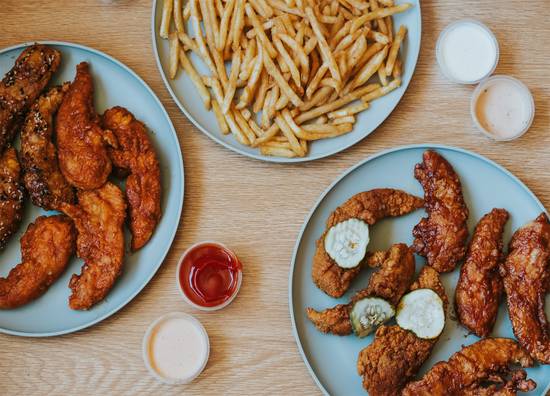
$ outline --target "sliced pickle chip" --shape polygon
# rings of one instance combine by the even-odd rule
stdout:
[[[355,302],[350,313],[350,318],[353,330],[358,337],[365,337],[380,325],[390,319],[395,315],[395,311],[391,304],[382,298],[374,297],[368,297]]]
[[[369,228],[368,224],[361,220],[352,218],[348,220],[338,223],[329,229],[325,237],[324,244],[325,250],[332,259],[342,268],[353,268],[359,265],[366,255],[366,249],[369,242]]]
[[[417,337],[425,339],[433,339],[437,337],[442,333],[445,323],[445,315],[443,302],[436,292],[430,289],[418,289],[405,295],[400,301],[398,305],[396,319],[398,325],[404,329],[412,331]]]

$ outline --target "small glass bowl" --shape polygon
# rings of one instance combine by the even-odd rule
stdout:
[[[186,256],[194,249],[202,245],[215,245],[239,261],[237,255],[225,245],[221,243],[213,241],[202,241],[190,246],[180,257],[176,270],[176,282],[177,288],[184,300],[193,307],[199,310],[209,312],[219,310],[229,305],[236,297],[240,290],[242,282],[242,269],[238,271],[236,288],[230,298],[218,305],[211,307],[207,307],[199,305],[192,301],[186,294],[180,282],[180,270]]]
[[[521,81],[513,77],[505,75],[494,75],[480,82],[474,91],[470,103],[470,111],[472,119],[477,129],[492,140],[499,141],[509,141],[514,140],[524,135],[531,126],[534,119],[535,111],[535,105],[533,97],[528,87]],[[482,91],[497,80],[506,80],[514,83],[523,93],[528,102],[528,106],[530,113],[529,119],[524,127],[511,137],[500,137],[491,133],[483,127],[478,118],[476,109],[479,98]]]
[[[210,344],[208,334],[200,321],[191,315],[181,312],[172,312],[163,315],[151,323],[144,336],[142,344],[142,354],[145,365],[151,375],[161,382],[170,385],[178,385],[187,384],[191,382],[199,376],[205,368],[209,358],[210,348]],[[150,344],[153,332],[162,322],[172,318],[183,318],[193,323],[199,330],[202,336],[206,346],[206,351],[204,359],[197,371],[187,378],[177,379],[173,379],[164,377],[155,370],[151,361],[150,351]]]
[[[458,84],[472,85],[478,83],[492,74],[495,70],[499,61],[499,44],[494,34],[485,24],[473,19],[460,19],[448,25],[439,35],[436,45],[436,58],[440,69],[447,79]],[[462,24],[468,24],[466,23],[474,24],[480,27],[487,32],[494,44],[495,50],[496,51],[494,64],[492,66],[485,75],[478,79],[474,80],[460,80],[456,78],[449,71],[443,59],[442,50],[441,46],[444,37],[453,29]]]

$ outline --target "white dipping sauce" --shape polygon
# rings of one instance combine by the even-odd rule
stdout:
[[[207,334],[201,324],[194,318],[189,315],[174,313],[161,318],[154,323],[146,335],[147,339],[146,359],[151,369],[163,380],[170,383],[186,383],[192,381],[204,369],[209,353],[209,343]]]
[[[484,25],[472,20],[462,20],[449,25],[442,33],[437,44],[437,56],[438,62],[444,73],[448,78],[456,82],[463,83],[474,83],[489,75],[495,69],[498,59],[498,44],[491,31]]]
[[[529,127],[532,121],[534,113],[534,103],[531,95],[527,87],[517,80],[506,76],[493,76],[480,84],[473,96],[472,111],[476,121],[481,130],[497,140],[509,140],[519,136]]]

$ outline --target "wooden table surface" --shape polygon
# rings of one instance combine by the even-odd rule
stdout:
[[[281,166],[249,159],[223,148],[198,131],[179,110],[164,87],[154,59],[150,34],[151,0],[123,0],[110,3],[97,0],[20,1],[1,0],[0,48],[31,40],[63,40],[91,46],[112,55],[137,72],[153,89],[166,107],[177,130],[185,162],[186,177],[184,210],[177,235],[168,257],[150,284],[123,310],[98,325],[75,334],[45,339],[27,339],[0,334],[0,394],[203,394],[319,394],[300,356],[292,334],[287,295],[288,274],[293,247],[303,221],[316,199],[335,178],[350,166],[381,150],[410,143],[441,143],[470,149],[502,164],[526,183],[546,206],[550,208],[550,75],[548,68],[550,49],[550,9],[546,0],[533,0],[525,3],[510,0],[490,1],[422,0],[423,27],[421,52],[415,75],[405,96],[389,119],[372,135],[352,148],[330,158],[300,165]],[[469,113],[469,101],[473,88],[451,84],[442,77],[436,64],[434,47],[438,34],[448,23],[463,17],[476,18],[486,23],[495,33],[500,43],[500,62],[496,72],[519,77],[533,91],[537,115],[529,132],[515,143],[494,143],[481,136],[474,128]],[[207,368],[198,380],[185,388],[162,385],[150,376],[143,364],[141,354],[142,337],[148,324],[161,314],[175,310],[193,313],[205,326],[211,338],[211,355]],[[200,313],[192,310],[182,301],[173,283],[177,258],[190,244],[205,239],[222,240],[235,250],[244,263],[244,282],[239,296],[228,308],[216,313]]]

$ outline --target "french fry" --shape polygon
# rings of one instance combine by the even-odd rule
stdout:
[[[253,131],[250,127],[247,121],[239,110],[234,110],[233,113],[235,119],[240,129],[247,138],[247,139],[251,144],[255,141],[256,137],[254,132]]]
[[[232,45],[233,51],[236,51],[239,46],[240,40],[244,26],[245,22],[244,18],[245,8],[245,0],[236,0],[236,4],[232,21],[233,24],[232,29]]]
[[[173,10],[175,26],[178,33],[182,32],[186,31],[185,30],[182,11],[183,13],[183,0],[174,0]]]
[[[288,158],[293,158],[297,156],[295,152],[291,150],[283,148],[274,147],[266,146],[260,146],[260,153],[263,155],[270,156],[274,156]]]
[[[404,3],[399,5],[385,8],[380,8],[375,11],[370,12],[359,17],[353,20],[350,28],[350,32],[354,32],[358,29],[362,27],[366,22],[382,18],[406,11],[413,6],[409,3]]]
[[[225,118],[230,130],[235,137],[240,143],[248,146],[250,143],[247,138],[241,130],[236,122],[234,118],[234,115],[232,111],[228,111],[227,113],[224,113]]]
[[[279,53],[286,64],[296,85],[301,86],[301,81],[300,74],[296,65],[291,57],[288,53],[281,40],[276,36],[273,40],[275,47],[279,52]]]
[[[331,121],[331,124],[334,125],[349,123],[354,124],[356,121],[355,116],[351,115],[347,116],[346,116],[335,118]]]
[[[369,80],[372,75],[377,72],[378,69],[386,57],[388,52],[388,48],[386,45],[382,50],[372,57],[357,74],[349,87],[349,91],[363,84]]]
[[[396,60],[393,70],[392,75],[393,78],[396,79],[400,78],[402,73],[402,62],[400,58],[398,57]]]
[[[311,7],[306,7],[305,13],[316,36],[323,60],[328,65],[330,73],[337,82],[341,84],[341,78],[339,70],[333,55],[329,46],[322,32],[319,24]]]
[[[302,126],[302,133],[300,137],[301,139],[309,141],[317,140],[335,137],[343,135],[352,131],[353,127],[353,123],[345,123],[343,124],[334,125],[332,124],[308,124]]]
[[[224,99],[221,107],[224,114],[228,112],[231,106],[233,98],[235,94],[237,82],[238,75],[240,67],[241,59],[241,50],[240,48],[235,52],[234,52],[228,84],[225,93]]]
[[[367,103],[371,101],[387,94],[397,88],[401,85],[401,81],[400,79],[396,79],[392,81],[391,81],[387,86],[381,87],[361,97],[362,101],[366,102]]]
[[[178,69],[178,63],[179,49],[180,51],[179,45],[179,41],[177,37],[176,33],[171,33],[169,36],[169,78],[173,80],[176,76]]]
[[[362,111],[367,109],[369,106],[368,102],[362,102],[357,104],[346,107],[329,113],[327,115],[329,119],[332,119],[354,115]]]
[[[280,72],[277,68],[264,47],[262,43],[261,45],[262,47],[264,64],[266,71],[272,76],[283,92],[296,107],[297,107],[303,104],[303,101],[298,96],[290,87]]]
[[[159,30],[159,34],[161,38],[168,39],[169,37],[169,32],[170,26],[173,10],[173,0],[163,0],[163,6],[162,11],[161,22]]]
[[[299,124],[315,118],[319,116],[335,110],[375,90],[381,86],[378,84],[370,84],[366,86],[356,90],[335,101],[318,107],[308,111],[301,114],[296,118],[296,122]]]
[[[255,12],[252,7],[248,4],[246,4],[245,9],[246,13],[250,19],[257,36],[260,41],[262,45],[266,50],[271,58],[275,58],[278,54],[276,50],[273,46],[265,33],[257,16]]]
[[[405,26],[401,25],[395,37],[388,55],[388,59],[386,65],[386,70],[385,68],[386,75],[392,75],[393,70],[400,46],[406,34],[407,30]]]
[[[383,86],[387,86],[388,84],[388,82],[386,74],[386,70],[384,62],[382,62],[377,71],[378,75],[380,81]]]
[[[256,101],[254,103],[253,108],[253,112],[257,113],[260,112],[263,107],[263,106],[268,88],[268,82],[267,73],[264,68],[260,76],[260,85],[259,85],[256,97]]]
[[[179,57],[180,63],[182,67],[189,76],[192,81],[197,89],[205,107],[207,110],[210,109],[211,99],[210,94],[208,90],[205,86],[200,76],[191,63],[183,50],[179,50]]]
[[[200,56],[200,53],[198,49],[197,43],[184,32],[178,32],[177,35],[178,38],[185,48],[186,47],[190,50],[194,52],[198,55]]]
[[[225,47],[228,34],[229,25],[236,1],[237,0],[228,0],[226,3],[220,23],[219,33],[217,37],[216,43],[216,47],[218,51],[222,51]]]
[[[289,125],[287,123],[281,116],[276,116],[275,121],[278,127],[280,128],[284,135],[288,140],[290,144],[291,149],[299,156],[305,155],[300,144]]]
[[[229,128],[226,121],[224,116],[218,103],[215,99],[210,103],[212,104],[212,108],[218,123],[221,132],[225,135],[229,133]]]
[[[218,73],[215,65],[214,64],[204,41],[200,24],[200,19],[197,4],[197,0],[189,0],[191,4],[191,22],[195,31],[195,39],[200,54],[203,61],[207,66],[210,70],[214,76],[218,77]]]

